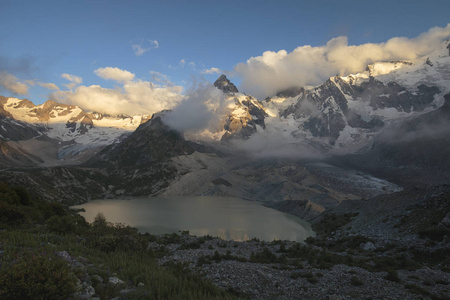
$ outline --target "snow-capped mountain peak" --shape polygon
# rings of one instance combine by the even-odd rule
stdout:
[[[50,100],[40,105],[35,105],[27,99],[8,98],[3,106],[4,110],[8,112],[14,119],[32,124],[45,129],[45,133],[48,137],[62,140],[63,141],[72,141],[82,144],[88,144],[105,145],[112,142],[124,133],[134,131],[140,123],[149,118],[141,116],[121,116],[113,117],[96,113],[89,113],[77,106],[58,103]]]
[[[286,137],[286,143],[297,144],[301,147],[312,144],[324,151],[351,152],[370,144],[373,138],[382,128],[389,127],[392,121],[415,116],[436,109],[443,104],[443,96],[450,92],[450,71],[449,42],[447,41],[432,53],[414,60],[378,62],[368,65],[364,72],[343,77],[339,76],[332,77],[319,86],[304,88],[293,88],[276,94],[277,96],[260,101],[253,97],[238,93],[232,95],[236,100],[236,105],[232,107],[224,126],[225,133],[221,138],[241,138],[248,139],[256,133],[263,136],[269,141],[273,135]],[[224,75],[215,82],[226,82],[226,87],[230,84]],[[253,105],[260,114],[251,113],[249,105]],[[285,136],[288,131],[291,136]]]

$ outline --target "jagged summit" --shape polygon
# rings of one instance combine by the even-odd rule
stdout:
[[[278,91],[276,94],[277,97],[284,97],[282,98],[294,97],[298,95],[303,92],[304,92],[305,89],[302,87],[293,87]]]
[[[237,93],[239,92],[235,85],[232,83],[230,81],[223,73],[214,83],[214,86],[221,90],[225,93]]]

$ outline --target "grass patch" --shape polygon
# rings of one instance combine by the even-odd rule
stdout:
[[[98,297],[105,299],[118,297],[119,290],[125,286],[134,290],[129,299],[235,299],[236,296],[218,288],[198,275],[190,272],[185,264],[170,264],[164,267],[158,266],[156,259],[158,250],[147,250],[147,246],[150,241],[160,241],[164,250],[164,244],[180,241],[181,237],[176,234],[157,237],[146,234],[139,234],[136,229],[120,224],[111,224],[100,214],[91,225],[58,203],[50,203],[27,197],[22,191],[18,191],[5,184],[0,184],[0,206],[8,209],[0,211],[0,218],[4,230],[0,231],[3,250],[0,272],[0,299],[67,299],[74,292],[75,282],[89,277],[96,278],[92,283]],[[66,250],[74,262],[68,263],[53,254]],[[111,276],[116,276],[125,282],[124,286],[107,284],[107,279]],[[18,222],[14,222],[11,216],[19,216]]]

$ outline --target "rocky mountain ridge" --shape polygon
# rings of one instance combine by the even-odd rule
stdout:
[[[95,112],[89,113],[77,106],[58,103],[50,100],[40,105],[36,105],[26,99],[0,97],[0,139],[11,148],[28,155],[33,155],[41,159],[30,160],[31,165],[53,165],[76,164],[90,157],[94,149],[102,148],[120,139],[122,135],[128,134],[135,130],[139,124],[148,121],[148,116],[132,116],[120,115],[115,117]],[[52,154],[38,152],[43,148],[51,149]],[[81,158],[86,151],[90,153]],[[79,155],[74,161],[72,158]]]
[[[264,146],[283,143],[294,152],[303,153],[306,147],[315,153],[336,155],[353,153],[372,144],[376,136],[384,131],[389,131],[392,124],[432,111],[443,105],[444,95],[450,92],[450,57],[447,50],[449,42],[445,41],[430,55],[409,61],[392,61],[373,63],[364,72],[352,75],[331,77],[319,86],[306,88],[294,87],[278,93],[261,101],[243,93],[239,93],[236,88],[228,89],[232,84],[224,74],[214,84],[225,93],[229,99],[234,99],[237,105],[230,108],[230,113],[224,116],[225,121],[218,127],[221,133],[215,132],[206,136],[214,136],[218,140],[249,139],[266,140]],[[253,108],[242,102],[247,96],[251,101]],[[280,146],[275,150],[281,150],[284,146]]]

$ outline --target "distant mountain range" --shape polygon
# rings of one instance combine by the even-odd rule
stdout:
[[[0,157],[1,179],[30,185],[43,197],[77,203],[96,198],[136,195],[223,195],[276,203],[297,201],[290,209],[300,216],[313,216],[348,199],[373,196],[400,190],[404,186],[420,183],[445,183],[449,181],[450,166],[446,158],[449,154],[450,61],[448,42],[431,54],[413,61],[380,62],[368,66],[365,72],[344,77],[336,76],[315,87],[292,87],[262,101],[241,92],[222,74],[213,85],[223,92],[228,105],[221,118],[214,120],[217,125],[195,133],[183,133],[171,128],[165,121],[171,111],[165,111],[149,116],[110,116],[85,111],[79,107],[49,101],[39,106],[27,100],[0,97]]]
[[[0,96],[0,139],[10,147],[30,158],[29,163],[37,165],[59,165],[72,163],[71,158],[81,154],[88,149],[102,147],[118,140],[122,135],[133,131],[143,122],[147,120],[149,116],[130,116],[122,115],[113,117],[108,115],[94,112],[89,113],[77,106],[57,103],[53,101],[48,101],[40,105],[35,105],[27,99],[6,98]],[[33,155],[39,159],[32,158]]]

